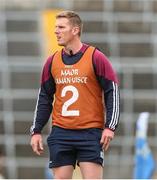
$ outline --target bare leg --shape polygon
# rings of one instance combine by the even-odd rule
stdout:
[[[68,166],[63,166],[55,168],[53,168],[53,171],[54,179],[72,179],[72,176],[74,168],[72,165],[66,165]]]
[[[103,173],[103,169],[101,165],[96,163],[88,162],[80,162],[79,164],[81,172],[83,179],[102,179]]]

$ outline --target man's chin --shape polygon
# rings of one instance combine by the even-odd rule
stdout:
[[[64,46],[64,43],[60,43],[58,42],[59,47],[60,46]]]

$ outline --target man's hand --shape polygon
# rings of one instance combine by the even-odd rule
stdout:
[[[102,145],[102,150],[103,148],[106,152],[108,150],[110,143],[110,142],[113,138],[114,136],[114,132],[111,130],[106,128],[106,129],[103,130],[102,135],[100,142]]]
[[[42,154],[44,149],[43,150],[43,145],[42,138],[41,134],[34,134],[31,138],[31,142],[30,143],[34,152],[38,155],[41,155]]]

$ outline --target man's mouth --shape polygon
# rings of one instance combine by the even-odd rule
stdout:
[[[61,38],[62,37],[57,37],[57,41],[59,41]]]

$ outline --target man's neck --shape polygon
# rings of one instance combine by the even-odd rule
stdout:
[[[83,45],[80,41],[78,42],[76,44],[76,42],[72,44],[67,45],[64,49],[67,54],[72,55],[77,54],[75,53],[79,52]]]

